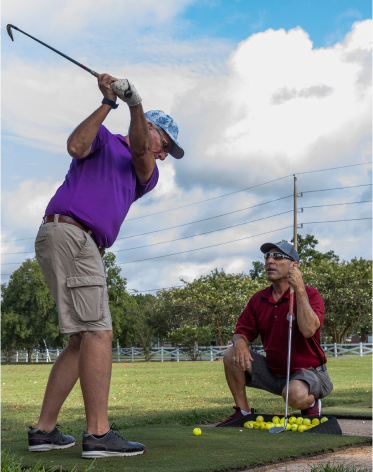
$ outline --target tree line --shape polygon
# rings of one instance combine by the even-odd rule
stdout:
[[[217,269],[190,282],[182,279],[183,287],[160,290],[156,295],[127,294],[127,279],[120,275],[121,270],[113,253],[108,252],[103,258],[106,269],[109,303],[112,319],[114,344],[118,338],[121,347],[136,345],[144,348],[146,358],[150,359],[152,345],[159,340],[182,346],[194,358],[197,345],[226,345],[231,338],[238,318],[253,294],[269,285],[265,275],[264,264],[261,260],[254,261],[249,273],[228,274],[222,269]],[[350,334],[371,334],[372,278],[372,261],[363,259],[342,260],[332,251],[324,253],[316,250],[318,242],[313,235],[298,236],[298,250],[301,260],[300,268],[305,284],[317,288],[323,297],[325,305],[325,320],[322,332],[324,339],[330,342],[343,343]],[[8,360],[16,349],[25,349],[30,353],[37,346],[43,348],[44,342],[51,347],[61,347],[67,343],[68,336],[59,334],[57,310],[37,261],[33,259],[28,259],[11,275],[9,283],[2,285],[2,328],[1,335],[2,349],[6,351]]]

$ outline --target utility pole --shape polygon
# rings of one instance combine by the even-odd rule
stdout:
[[[294,227],[293,231],[294,231],[293,237],[294,245],[295,250],[297,250],[297,211],[298,213],[297,204],[297,179],[295,175],[294,176]]]
[[[303,224],[299,227],[298,228],[297,219],[298,210],[297,205],[297,200],[298,196],[297,191],[297,179],[294,173],[294,222],[293,235],[294,247],[296,251],[297,249],[297,229],[302,228],[303,228]],[[299,196],[299,197],[303,197],[303,193],[302,192]],[[302,207],[301,212],[303,212],[303,208]]]

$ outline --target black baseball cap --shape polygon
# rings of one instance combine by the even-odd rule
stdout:
[[[277,248],[282,252],[292,258],[293,261],[299,262],[300,258],[298,253],[295,249],[293,245],[285,241],[280,241],[282,242],[274,243],[266,243],[262,245],[260,249],[263,253],[267,253],[268,252],[273,248]]]

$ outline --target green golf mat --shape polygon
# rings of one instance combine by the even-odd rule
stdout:
[[[123,470],[161,472],[205,472],[220,471],[257,465],[261,465],[285,459],[298,457],[302,455],[330,450],[335,450],[339,447],[369,442],[371,438],[296,433],[290,432],[279,434],[271,434],[267,431],[236,428],[202,428],[202,436],[193,436],[193,427],[179,426],[151,426],[128,429],[124,433],[127,439],[144,443],[148,449],[145,455],[134,457],[101,459],[96,461],[93,471],[113,471]],[[3,444],[3,450],[8,450],[18,458],[23,458],[22,462],[23,466],[31,466],[40,461],[47,467],[62,466],[62,471],[70,471],[76,465],[78,471],[82,471],[84,467],[90,465],[92,461],[81,459],[81,438],[77,437],[78,441],[77,446],[61,451],[52,451],[44,453],[28,453],[27,448],[27,434],[22,442]]]
[[[367,402],[365,403],[360,403],[341,405],[322,408],[322,416],[334,416],[338,418],[340,417],[363,418],[372,418],[372,404]]]

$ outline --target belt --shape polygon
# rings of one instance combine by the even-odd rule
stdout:
[[[327,371],[326,365],[325,364],[320,366],[319,366],[316,368],[314,369],[317,371]]]
[[[77,220],[71,217],[64,215],[58,215],[58,222],[61,223],[65,223],[70,224],[76,226],[91,236],[97,247],[101,256],[105,255],[105,247],[98,244],[94,235],[91,230],[88,229],[85,225],[81,223]],[[51,223],[49,222],[54,222],[55,215],[48,215],[43,217],[42,224]]]

